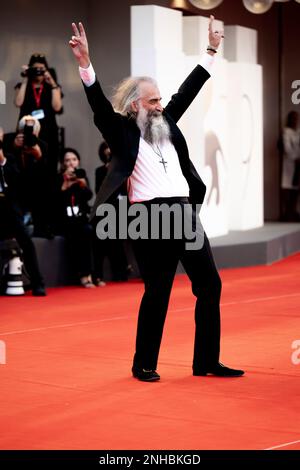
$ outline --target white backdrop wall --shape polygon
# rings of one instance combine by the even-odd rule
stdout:
[[[256,62],[256,31],[232,25],[225,28],[225,36],[229,38],[224,52],[223,45],[218,52],[212,74],[212,78],[207,82],[194,102],[179,123],[188,143],[192,160],[207,186],[207,193],[202,212],[202,221],[209,236],[225,235],[229,230],[242,230],[258,227],[263,224],[262,105],[262,69]],[[198,16],[183,17],[181,12],[152,5],[152,6],[131,6],[131,75],[152,75],[158,82],[165,105],[183,80],[198,62],[207,45],[208,18]],[[223,28],[222,22],[215,21],[216,29]],[[242,49],[236,45],[241,43],[245,45]]]

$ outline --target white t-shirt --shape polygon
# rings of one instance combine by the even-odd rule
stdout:
[[[182,172],[179,161],[178,155],[173,144],[168,142],[159,147],[150,145],[142,138],[140,138],[139,149],[137,159],[132,173],[128,180],[128,196],[130,203],[150,200],[157,197],[189,197],[189,186]]]

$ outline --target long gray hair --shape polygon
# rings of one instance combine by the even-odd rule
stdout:
[[[129,77],[120,82],[116,88],[114,93],[112,97],[112,103],[115,111],[125,116],[132,111],[131,107],[131,103],[141,97],[140,92],[140,84],[144,82],[148,82],[155,86],[157,86],[156,82],[153,78],[145,76],[138,77]]]

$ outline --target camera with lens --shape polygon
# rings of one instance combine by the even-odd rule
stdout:
[[[85,178],[85,171],[83,169],[77,168],[75,170],[74,168],[74,173],[77,179],[78,178]]]
[[[73,182],[74,181],[78,179],[81,179],[86,177],[85,172],[83,169],[77,168],[75,169],[73,169],[72,173],[70,174],[70,178]]]
[[[71,180],[72,181],[76,181],[74,180],[85,178],[86,176],[85,171],[83,169],[77,168],[75,169],[73,169],[73,170],[69,177]]]
[[[43,76],[45,73],[45,68],[39,67],[28,67],[27,69],[21,72],[21,76],[23,77],[34,78],[39,76]]]
[[[32,125],[25,124],[23,132],[24,134],[24,146],[32,147],[36,145],[37,143],[37,137],[33,134],[34,126]]]

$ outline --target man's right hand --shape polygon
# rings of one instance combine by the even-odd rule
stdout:
[[[88,43],[83,24],[79,22],[78,28],[75,23],[72,23],[72,26],[74,34],[69,42],[75,57],[78,62],[79,66],[83,68],[87,68],[90,64],[89,52],[88,47]]]

